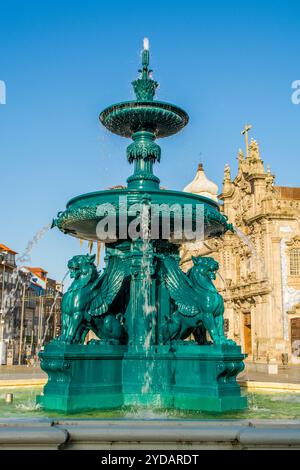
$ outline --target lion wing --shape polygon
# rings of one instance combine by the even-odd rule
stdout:
[[[101,283],[97,290],[97,294],[91,302],[88,310],[91,316],[100,316],[106,313],[109,307],[115,298],[119,291],[121,287],[125,277],[127,273],[127,261],[119,257],[111,257],[108,262],[108,265],[105,271],[101,277],[102,282]]]
[[[178,266],[177,262],[173,258],[169,257],[163,260],[163,274],[164,280],[171,297],[174,301],[182,315],[189,317],[193,317],[200,313],[199,300],[199,296],[188,277]]]

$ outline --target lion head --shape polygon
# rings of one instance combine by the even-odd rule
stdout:
[[[211,257],[192,257],[192,260],[194,265],[191,271],[194,270],[198,272],[203,276],[205,276],[211,280],[217,279],[216,278],[216,272],[218,271],[219,267],[219,263]]]
[[[83,287],[96,277],[97,271],[96,267],[94,263],[95,259],[95,255],[91,255],[87,254],[88,255],[77,255],[72,258],[68,263],[68,268],[70,273],[70,277],[74,280],[72,285],[76,283],[76,287]]]

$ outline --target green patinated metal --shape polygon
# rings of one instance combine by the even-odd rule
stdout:
[[[153,172],[153,165],[161,159],[161,150],[155,140],[179,132],[188,122],[188,115],[181,109],[171,104],[153,100],[158,83],[152,79],[149,67],[149,50],[144,50],[139,78],[132,83],[137,100],[117,104],[106,108],[100,115],[100,122],[112,132],[134,140],[127,148],[127,159],[134,168],[125,188],[95,192],[74,197],[53,222],[61,231],[81,239],[104,242],[106,246],[105,269],[99,274],[94,263],[95,256],[85,255],[74,256],[67,264],[73,281],[62,300],[62,331],[60,337],[48,344],[40,355],[42,368],[47,372],[49,379],[42,396],[36,398],[44,408],[68,412],[89,409],[104,409],[130,405],[198,410],[223,411],[246,408],[247,404],[236,381],[236,376],[244,367],[244,357],[239,346],[224,336],[223,327],[224,302],[213,283],[219,265],[211,258],[193,258],[193,267],[185,274],[180,267],[179,247],[185,240],[185,234],[176,238],[176,224],[187,220],[194,228],[201,208],[204,225],[203,238],[220,236],[233,227],[220,212],[217,203],[207,198],[183,192],[161,189],[159,179]],[[167,238],[160,231],[165,217],[163,211],[159,217],[159,237],[154,237],[152,231],[134,239],[128,229],[134,218],[130,208],[137,204],[140,208],[140,225],[144,214],[152,214],[158,204],[168,209],[179,208],[179,214],[169,209],[170,232]],[[116,216],[115,233],[102,239],[96,227],[109,213],[98,209],[107,204]],[[93,331],[98,339],[86,342],[88,331]],[[146,230],[151,228],[147,218]],[[188,204],[189,212],[183,212]]]

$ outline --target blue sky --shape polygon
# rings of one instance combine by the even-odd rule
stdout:
[[[207,175],[221,186],[224,164],[229,163],[235,176],[237,150],[245,145],[240,132],[246,122],[253,124],[252,136],[259,141],[262,158],[277,176],[277,185],[299,186],[299,138],[300,106],[291,103],[291,83],[300,78],[300,2],[291,0],[237,1],[126,1],[11,1],[0,4],[0,79],[5,81],[7,89],[7,104],[0,106],[0,150],[1,168],[0,241],[21,252],[37,230],[50,221],[72,196],[124,183],[131,170],[126,160],[125,149],[129,142],[102,129],[97,116],[107,105],[133,97],[130,81],[136,77],[143,37],[150,37],[151,59],[155,79],[160,82],[158,99],[172,102],[184,108],[190,116],[190,123],[180,134],[161,140],[162,162],[155,169],[164,187],[181,189],[193,178],[198,162],[203,161]],[[68,258],[82,251],[77,240],[66,236],[55,229],[47,233],[33,252],[31,264],[47,268],[51,277],[62,278]]]

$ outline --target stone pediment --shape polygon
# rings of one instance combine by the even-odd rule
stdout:
[[[292,307],[292,309],[287,312],[288,314],[293,315],[300,315],[300,302],[296,304]]]
[[[300,248],[300,237],[299,235],[295,235],[297,236],[294,236],[291,240],[286,242],[287,247],[289,247],[289,249]]]

